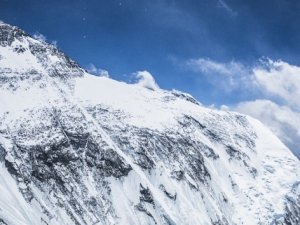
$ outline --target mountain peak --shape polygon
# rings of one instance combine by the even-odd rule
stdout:
[[[0,67],[5,68],[18,75],[19,78],[23,76],[27,77],[31,72],[40,74],[46,70],[50,77],[57,77],[65,79],[84,75],[84,71],[78,64],[63,53],[55,46],[34,38],[19,28],[2,22],[0,25],[0,49],[1,47],[0,56],[3,55],[0,61]],[[14,63],[16,61],[20,62],[18,64]]]
[[[14,40],[19,39],[17,40],[21,40],[22,37],[28,36],[25,32],[18,28],[18,27],[10,25],[1,21],[0,24],[0,45],[3,46],[10,46]]]

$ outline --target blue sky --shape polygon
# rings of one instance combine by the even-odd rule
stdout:
[[[228,93],[216,87],[204,76],[186,67],[185,62],[191,59],[205,58],[224,63],[234,60],[246,64],[253,64],[262,56],[283,60],[295,64],[299,63],[300,57],[300,19],[300,2],[295,0],[268,0],[264,1],[254,0],[249,1],[225,0],[188,0],[184,1],[158,0],[149,1],[137,0],[118,1],[114,0],[106,1],[101,0],[77,1],[55,0],[51,1],[39,0],[1,0],[0,5],[1,20],[18,26],[30,33],[40,32],[50,41],[57,41],[60,48],[84,67],[91,63],[98,67],[109,71],[111,77],[117,79],[128,80],[133,72],[140,70],[146,70],[152,73],[161,87],[169,89],[174,88],[189,92],[205,104],[231,104],[239,100],[249,98],[248,94]]]
[[[97,68],[107,70],[111,78],[131,82],[134,78],[133,72],[146,70],[151,73],[160,87],[167,89],[176,89],[190,93],[201,102],[208,105],[222,106],[249,114],[263,121],[291,148],[296,152],[300,142],[300,104],[297,99],[300,99],[300,30],[300,1],[296,0],[177,0],[128,0],[124,1],[108,0],[71,1],[63,0],[0,0],[0,20],[18,26],[33,35],[40,33],[50,42],[56,42],[58,47],[83,67],[88,68],[93,65]]]

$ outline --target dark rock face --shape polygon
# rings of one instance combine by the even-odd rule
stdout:
[[[22,37],[28,37],[28,36],[25,32],[18,28],[17,27],[2,23],[0,23],[0,45],[4,47],[6,46],[10,46],[11,45],[13,41],[18,40],[22,41]]]
[[[141,193],[140,200],[142,202],[144,202],[152,204],[154,207],[155,205],[152,194],[151,193],[149,189],[150,188],[146,188],[142,186],[144,185],[140,185],[140,195]]]
[[[113,113],[106,110],[101,110],[101,106],[97,106],[97,108],[89,109],[89,111],[93,111],[94,119],[101,122],[101,126],[108,131],[112,138],[124,152],[132,157],[135,163],[144,169],[150,171],[156,167],[157,161],[162,161],[170,167],[175,167],[180,164],[182,172],[187,174],[202,183],[205,183],[210,180],[210,175],[205,165],[204,156],[216,159],[218,158],[217,154],[208,146],[200,142],[194,141],[184,133],[175,132],[170,130],[166,133],[162,133],[154,130],[137,128],[110,119]],[[180,162],[180,156],[184,161]],[[112,124],[119,124],[113,127]],[[185,175],[181,175],[182,178]]]
[[[6,152],[4,148],[0,145],[0,162],[3,162],[5,160]]]
[[[300,224],[300,182],[294,184],[294,186],[291,192],[291,193],[286,196],[286,205],[285,209],[286,213],[284,216],[284,221],[282,224],[292,225],[296,224]],[[280,222],[277,223],[280,224]]]
[[[175,97],[180,98],[195,104],[198,105],[200,105],[198,101],[190,95],[189,94],[177,91],[173,91],[171,92]]]
[[[167,197],[175,201],[177,196],[176,192],[175,194],[171,194],[171,193],[167,191],[164,185],[160,185],[160,189],[165,193]]]
[[[4,23],[0,23],[0,46],[7,47],[11,47],[14,41],[18,40],[20,44],[14,47],[13,51],[20,55],[29,50],[31,54],[36,57],[37,61],[46,69],[51,77],[56,77],[65,80],[72,77],[83,76],[84,71],[78,64],[56,48],[56,46],[43,42],[36,41],[23,31],[16,27]],[[18,79],[23,79],[19,77],[29,76],[32,77],[33,72],[26,72],[23,74],[19,74]],[[51,59],[52,57],[56,58],[53,62]],[[5,72],[9,72],[9,68],[7,68]],[[0,74],[1,76],[1,69]]]
[[[5,223],[0,217],[0,225],[7,225],[7,223]]]
[[[104,209],[103,204],[109,204],[108,199],[105,200],[105,195],[109,196],[109,188],[105,179],[107,177],[113,177],[120,178],[128,175],[132,168],[114,151],[107,146],[100,136],[91,134],[85,121],[83,116],[79,111],[72,107],[68,114],[68,110],[60,111],[50,108],[46,108],[41,111],[31,111],[32,119],[43,121],[39,126],[30,126],[25,120],[16,125],[14,129],[4,135],[12,135],[16,136],[13,142],[13,148],[7,153],[1,146],[0,151],[2,159],[6,156],[5,165],[10,173],[17,178],[20,184],[25,184],[26,188],[19,189],[29,203],[34,199],[39,200],[31,188],[32,186],[36,186],[42,191],[50,196],[64,196],[59,204],[65,208],[75,224],[86,224],[93,218],[101,219],[101,217],[96,215]],[[89,193],[86,185],[82,182],[87,176],[91,176],[92,178],[102,190],[106,190],[106,194],[95,197],[88,197]],[[51,212],[47,212],[50,218],[54,216]],[[41,142],[36,142],[33,140],[40,140]],[[33,141],[33,145],[27,143]]]
[[[55,46],[47,44],[34,43],[30,43],[29,46],[29,50],[32,54],[36,56],[38,60],[42,65],[43,67],[47,68],[48,72],[51,77],[57,77],[61,78],[66,79],[70,77],[82,76],[83,74],[83,69],[80,68],[78,64],[63,53],[58,50]],[[51,65],[49,65],[49,60],[46,60],[50,57],[48,56],[53,56],[58,58],[59,60],[54,63]]]
[[[95,212],[103,209],[103,204],[109,204],[109,197],[110,190],[104,178],[109,177],[121,178],[127,176],[132,169],[130,165],[112,149],[99,133],[93,131],[96,129],[85,117],[81,110],[71,103],[66,103],[64,108],[46,108],[28,112],[31,116],[31,120],[44,122],[33,125],[27,122],[27,118],[21,118],[14,124],[13,129],[6,130],[6,135],[14,136],[12,149],[1,155],[7,155],[6,164],[8,170],[17,178],[18,182],[27,185],[21,191],[27,201],[38,200],[31,188],[33,185],[49,195],[54,192],[56,196],[64,196],[60,205],[65,208],[75,224],[86,224],[93,218],[100,220],[105,220],[105,218],[97,217]],[[171,170],[170,176],[175,180],[188,183],[192,189],[200,190],[199,182],[209,188],[211,180],[211,175],[206,165],[205,158],[218,160],[219,156],[212,148],[201,142],[193,140],[189,135],[198,129],[202,130],[208,129],[193,118],[180,118],[176,131],[169,130],[164,133],[154,130],[137,128],[122,123],[122,114],[100,106],[87,109],[103,129],[110,135],[112,139],[124,153],[131,156],[135,163],[145,171],[151,172],[159,162],[167,165]],[[150,190],[147,186],[140,185],[140,203],[135,206],[136,210],[144,213],[156,223],[154,216],[149,210],[147,204],[154,208],[156,204]],[[82,182],[86,176],[91,176],[94,181],[98,183],[99,190],[107,190],[103,194],[108,198],[100,201],[99,197],[88,197],[88,190],[86,185]],[[176,202],[177,194],[171,193],[162,185],[160,190],[171,200]],[[47,211],[48,217],[53,217],[52,213]],[[113,208],[109,209],[113,216]],[[196,181],[191,183],[190,179]],[[216,132],[216,137],[220,138]]]

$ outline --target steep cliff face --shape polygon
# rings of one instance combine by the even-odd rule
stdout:
[[[236,113],[212,110],[204,107],[189,95],[177,91],[151,90],[136,84],[127,84],[104,77],[95,77],[88,74],[73,61],[51,45],[34,39],[19,29],[0,22],[0,224],[16,225],[67,224],[193,224],[299,224],[300,212],[300,163],[280,141],[258,121],[246,116]]]

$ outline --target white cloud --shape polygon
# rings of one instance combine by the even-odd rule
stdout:
[[[229,111],[230,109],[230,107],[226,105],[222,105],[221,104],[220,109],[224,111]]]
[[[138,79],[137,85],[147,88],[151,90],[158,90],[159,88],[159,87],[155,81],[155,80],[151,74],[147,71],[139,71],[135,73],[136,78]]]
[[[90,63],[85,69],[89,72],[88,73],[98,76],[110,77],[109,76],[109,75],[108,71],[100,68],[97,68],[94,64]]]
[[[253,83],[256,87],[256,90],[261,92],[260,99],[253,101],[242,102],[233,107],[234,110],[250,115],[260,120],[272,130],[300,159],[300,80],[300,67],[288,63],[280,60],[276,61],[268,59],[260,62],[258,66],[254,67],[251,74]]]
[[[189,66],[196,71],[198,71],[206,73],[217,73],[226,75],[230,76],[238,70],[240,70],[241,65],[237,63],[233,62],[227,63],[222,63],[218,62],[208,59],[202,58],[198,58],[200,59],[192,59],[187,62],[188,67]]]
[[[222,8],[228,12],[231,16],[235,16],[237,15],[237,11],[236,13],[224,0],[218,0],[218,7]]]
[[[250,101],[238,102],[230,107],[221,105],[220,109],[225,110],[235,110],[254,117],[260,120],[272,130],[300,159],[300,71],[300,67],[295,65],[290,64],[281,60],[274,61],[270,59],[261,59],[255,66],[247,66],[241,63],[234,61],[223,63],[208,59],[201,58],[188,60],[185,65],[191,70],[195,71],[201,76],[206,76],[207,80],[223,91],[227,91],[238,90],[251,98],[256,97],[256,100]]]
[[[281,60],[277,61],[273,61],[269,59],[265,61],[261,67],[253,69],[253,73],[258,86],[267,94],[277,97],[281,98],[286,104],[293,108],[300,109],[300,67],[293,65],[291,65]]]
[[[244,65],[238,62],[232,61],[228,63],[224,63],[215,61],[207,58],[200,58],[196,59],[192,59],[188,60],[185,64],[188,69],[205,76],[206,76],[208,81],[218,87],[228,92],[232,91],[241,87],[241,83],[243,83],[243,86],[248,85],[253,83],[249,80],[253,77],[249,76],[251,71]]]
[[[57,47],[57,41],[55,40],[50,43],[55,47]]]
[[[33,34],[33,38],[40,41],[45,42],[47,39],[44,35],[38,32],[37,32]]]
[[[48,38],[44,35],[38,32],[35,32],[32,36],[33,38],[37,40],[42,42],[46,42],[46,41],[55,47],[57,47],[57,42],[58,41],[54,40],[50,42],[51,41],[46,39]]]
[[[257,100],[253,101],[244,102],[240,103],[232,109],[237,111],[251,116],[260,120],[274,132],[294,153],[296,155],[300,158],[300,113],[292,110],[286,106],[281,106],[269,100]]]

